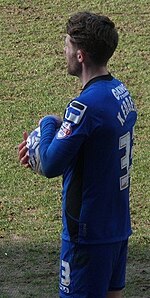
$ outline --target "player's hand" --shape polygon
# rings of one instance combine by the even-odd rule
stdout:
[[[18,146],[18,158],[20,162],[20,164],[26,167],[26,168],[31,166],[29,164],[29,162],[28,164],[29,157],[27,153],[28,150],[26,146],[26,142],[28,135],[27,131],[26,133],[25,131],[23,134],[23,140]]]

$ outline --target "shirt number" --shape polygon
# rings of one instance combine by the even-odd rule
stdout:
[[[124,148],[125,148],[125,154],[121,159],[121,170],[126,169],[126,174],[120,177],[120,190],[124,190],[125,189],[129,186],[129,182],[130,166],[130,158],[132,158],[132,157],[131,138],[130,132],[127,132],[127,133],[119,138],[119,148],[120,150]]]

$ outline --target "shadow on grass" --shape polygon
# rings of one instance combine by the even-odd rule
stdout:
[[[59,263],[59,243],[50,243],[46,242],[30,243],[24,240],[8,241],[1,239],[0,244],[0,253],[1,257],[0,272],[0,298],[27,298],[31,297],[44,298],[58,298],[58,285]],[[127,283],[124,295],[125,298],[149,298],[150,296],[149,282],[150,270],[148,263],[150,251],[148,249],[148,245],[135,244],[130,244],[129,249],[129,256],[127,270]]]
[[[55,243],[48,243],[44,242],[40,243],[29,243],[26,241],[15,241],[9,242],[1,239],[0,248],[1,261],[0,262],[0,298],[27,298],[31,297],[46,298],[58,298],[58,283],[59,261],[59,246]]]
[[[149,264],[150,256],[150,249],[149,245],[145,241],[145,244],[141,243],[138,243],[134,241],[133,242],[129,242],[129,251],[128,258],[127,271],[126,282],[125,297],[130,298],[149,298],[150,296],[150,262]]]

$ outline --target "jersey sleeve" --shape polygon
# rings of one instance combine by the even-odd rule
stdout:
[[[76,155],[82,144],[86,139],[91,132],[92,128],[91,120],[88,106],[76,100],[75,100],[70,103],[66,109],[63,121],[60,128],[56,133],[56,125],[55,120],[50,117],[45,117],[40,124],[41,132],[40,149],[39,147],[42,169],[46,177],[50,178],[62,175],[64,171],[70,163],[71,161]]]

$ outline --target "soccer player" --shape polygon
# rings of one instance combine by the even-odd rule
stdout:
[[[128,243],[128,239],[131,234],[129,203],[130,172],[132,160],[133,131],[137,116],[136,110],[130,94],[125,85],[108,72],[107,64],[118,44],[118,34],[114,24],[108,17],[88,12],[79,12],[71,17],[67,23],[67,32],[64,49],[67,62],[68,73],[79,78],[82,84],[81,94],[70,102],[66,108],[63,121],[59,117],[51,116],[44,117],[40,123],[41,132],[40,149],[40,155],[43,172],[46,177],[51,178],[63,174],[62,211],[63,228],[62,235],[62,242],[60,264],[60,298],[122,298],[122,290],[125,286],[125,277]],[[19,158],[22,165],[28,166],[28,159],[26,145],[27,134],[25,132],[24,140],[19,146]]]

